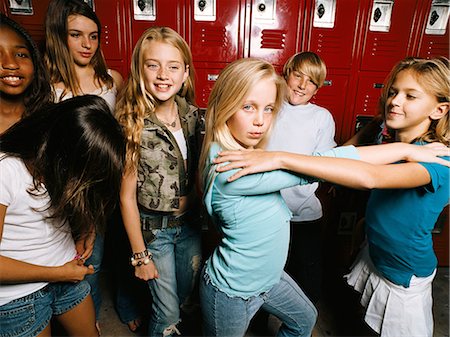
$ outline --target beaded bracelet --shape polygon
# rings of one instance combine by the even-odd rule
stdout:
[[[145,251],[137,253],[135,253],[131,256],[130,261],[132,266],[137,266],[148,265],[153,258],[152,254],[149,250],[145,250]]]

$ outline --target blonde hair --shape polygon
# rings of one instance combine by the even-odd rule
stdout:
[[[277,94],[273,112],[274,116],[278,113],[285,98],[286,94],[286,86],[285,82],[276,72],[273,66],[269,62],[254,58],[245,58],[235,61],[222,70],[214,86],[210,95],[205,117],[206,131],[200,157],[200,174],[202,174],[205,167],[211,142],[217,142],[223,150],[233,150],[242,149],[242,147],[235,139],[228,128],[227,121],[241,108],[243,103],[252,87],[262,80],[269,79],[273,81],[276,87]],[[261,146],[264,141],[264,139],[257,145]]]
[[[113,78],[108,74],[108,70],[101,48],[101,25],[99,19],[89,5],[82,1],[78,0],[54,0],[49,3],[45,21],[46,39],[46,50],[44,58],[52,84],[62,82],[65,88],[61,96],[64,97],[69,90],[73,96],[83,95],[80,86],[80,82],[76,74],[73,58],[69,51],[67,43],[68,33],[68,19],[70,15],[78,15],[83,16],[95,22],[98,32],[98,47],[91,61],[91,64],[94,70],[94,80],[101,88],[104,84],[110,90],[113,86]]]
[[[185,97],[189,104],[195,104],[195,95],[194,90],[195,80],[195,75],[191,51],[185,41],[177,32],[170,28],[166,27],[151,27],[142,34],[133,51],[131,65],[131,71],[126,84],[119,95],[116,107],[116,118],[123,127],[127,142],[126,149],[126,170],[133,170],[137,168],[139,160],[139,155],[141,135],[144,123],[144,118],[155,111],[157,103],[150,93],[146,90],[144,78],[142,75],[144,64],[144,53],[150,41],[156,41],[169,44],[179,50],[186,67],[189,67],[189,75],[178,94],[178,96]]]
[[[393,68],[386,81],[380,98],[379,107],[381,114],[385,119],[386,107],[386,103],[388,99],[391,88],[399,73],[403,71],[410,71],[422,88],[429,94],[435,96],[439,103],[450,102],[450,77],[449,60],[443,57],[428,59],[408,57],[401,61]],[[449,145],[450,142],[449,117],[448,111],[445,116],[437,120],[432,120],[429,129],[422,135],[416,138],[413,142],[419,141],[430,142],[440,142]]]
[[[322,87],[324,83],[326,77],[327,71],[326,66],[323,60],[316,54],[310,51],[306,51],[295,54],[288,59],[283,68],[283,77],[287,80],[289,76],[292,72],[297,71],[307,75],[316,86],[318,88]]]

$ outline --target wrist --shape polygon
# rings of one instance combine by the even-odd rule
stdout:
[[[143,251],[134,253],[133,254],[130,258],[130,262],[132,266],[137,267],[139,267],[143,265],[147,265],[152,261],[153,257],[152,253],[147,249]]]

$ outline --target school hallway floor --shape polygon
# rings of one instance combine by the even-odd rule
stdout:
[[[358,296],[349,289],[337,287],[327,292],[325,288],[321,300],[316,305],[319,312],[318,320],[313,332],[313,337],[332,336],[375,336],[371,330],[365,325],[361,318],[363,312],[358,302]],[[433,308],[435,325],[434,330],[434,337],[449,337],[449,267],[445,268],[438,268],[437,274],[433,284],[433,292],[434,304]],[[107,270],[101,273],[101,282],[103,294],[103,301],[100,320],[101,328],[103,337],[145,336],[145,332],[137,333],[133,333],[128,329],[127,325],[121,323],[114,309],[112,297],[112,293],[110,276]],[[248,331],[247,336],[274,336],[279,323],[272,315],[269,319],[269,325],[265,332],[258,332],[262,328],[257,326],[252,328]]]

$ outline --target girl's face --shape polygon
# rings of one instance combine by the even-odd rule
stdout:
[[[253,148],[259,144],[268,130],[271,124],[273,116],[273,111],[277,95],[276,85],[272,79],[263,79],[256,84],[249,92],[243,103],[241,108],[228,119],[227,125],[231,133],[237,142],[245,148]]]
[[[143,53],[143,71],[145,86],[146,90],[155,98],[160,102],[164,102],[175,97],[190,73],[188,67],[184,62],[181,53],[177,48],[167,43],[150,40],[145,46]]]
[[[28,48],[25,40],[13,30],[8,27],[4,26],[0,28],[0,93],[3,94],[14,96],[23,94],[28,87],[32,83],[34,76],[34,67],[30,50]]]
[[[410,70],[403,70],[398,74],[389,91],[388,98],[386,102],[386,111],[385,115],[387,127],[397,131],[397,134],[402,138],[410,141],[422,135],[428,131],[432,119],[431,115],[435,112],[438,105],[438,101],[434,95],[430,94],[417,82],[416,78]]]
[[[82,15],[69,15],[67,20],[68,28],[67,44],[69,52],[74,60],[75,64],[79,66],[85,66],[89,65],[99,46],[99,40],[98,27],[94,21]]]
[[[310,77],[300,71],[291,71],[287,79],[288,93],[288,100],[291,105],[306,105],[311,99],[318,89],[316,85],[312,81]]]

